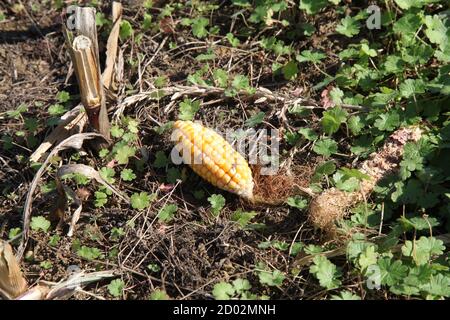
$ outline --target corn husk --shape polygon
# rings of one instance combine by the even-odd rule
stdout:
[[[8,243],[0,239],[0,292],[5,296],[9,298],[14,298],[18,296],[24,292],[27,288],[27,284],[25,279],[23,275],[18,262],[9,243]]]

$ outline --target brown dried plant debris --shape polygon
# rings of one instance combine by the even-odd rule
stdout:
[[[27,288],[27,283],[23,275],[18,261],[14,255],[12,248],[10,244],[0,239],[0,296],[3,295],[7,298],[11,299],[16,297],[23,293]]]
[[[307,188],[310,179],[313,173],[313,166],[303,165],[291,168],[291,173],[285,168],[280,168],[278,172],[274,175],[265,175],[261,174],[261,166],[255,164],[252,168],[254,185],[254,194],[255,204],[260,204],[279,205],[285,202],[287,198],[295,195],[302,194],[311,195],[311,192]]]
[[[416,127],[409,127],[397,130],[386,140],[383,146],[378,152],[373,154],[365,161],[358,166],[359,170],[370,177],[370,179],[362,181],[360,190],[356,192],[346,192],[333,188],[326,190],[311,201],[309,213],[309,218],[313,225],[318,228],[323,230],[330,235],[335,234],[336,229],[335,222],[343,218],[347,213],[349,208],[360,202],[365,201],[376,185],[381,179],[397,170],[403,154],[403,149],[407,141],[419,141],[422,132],[420,128]]]

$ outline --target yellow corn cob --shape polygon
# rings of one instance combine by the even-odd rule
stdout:
[[[253,199],[253,180],[251,170],[246,160],[236,151],[232,147],[227,141],[214,131],[199,124],[191,121],[176,121],[174,125],[175,131],[175,138],[178,142],[176,148],[183,158],[183,162],[188,165],[199,175],[213,185],[248,199]]]

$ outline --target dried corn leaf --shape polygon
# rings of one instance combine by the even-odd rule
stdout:
[[[87,284],[116,276],[114,271],[102,271],[89,273],[85,273],[83,270],[70,276],[67,280],[57,283],[58,284],[41,283],[26,292],[17,298],[16,300],[60,300],[69,298],[80,289]]]
[[[112,9],[113,23],[113,27],[108,38],[107,44],[106,55],[106,59],[105,68],[102,77],[104,87],[110,90],[115,91],[116,87],[113,78],[115,74],[115,67],[117,55],[118,47],[118,40],[122,15],[122,7],[121,3],[117,2],[113,2]]]
[[[95,133],[80,133],[72,136],[66,139],[61,142],[51,151],[42,165],[35,175],[32,182],[25,201],[23,215],[23,229],[21,242],[18,249],[17,258],[20,259],[22,258],[26,247],[29,235],[29,229],[30,225],[33,196],[35,190],[42,176],[47,168],[49,161],[61,151],[67,149],[73,148],[78,150],[82,147],[84,140],[91,140],[97,138],[101,138],[106,140],[101,134]]]
[[[0,293],[7,298],[11,299],[16,297],[23,293],[27,288],[27,284],[25,278],[24,278],[18,262],[14,256],[12,248],[9,243],[8,243],[0,239]]]
[[[67,112],[61,117],[58,125],[45,139],[41,144],[33,153],[29,158],[31,162],[38,162],[41,158],[51,147],[51,146],[60,142],[70,136],[74,134],[81,133],[87,122],[87,118],[86,113],[81,111],[83,106],[79,105],[78,106]]]

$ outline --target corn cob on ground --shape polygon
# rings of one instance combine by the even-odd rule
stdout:
[[[193,171],[213,185],[230,192],[237,194],[246,199],[253,200],[253,180],[251,170],[247,162],[227,141],[214,131],[199,124],[191,121],[183,121],[179,120],[174,123],[174,135],[177,142],[175,147],[183,158],[183,162],[191,167]]]

